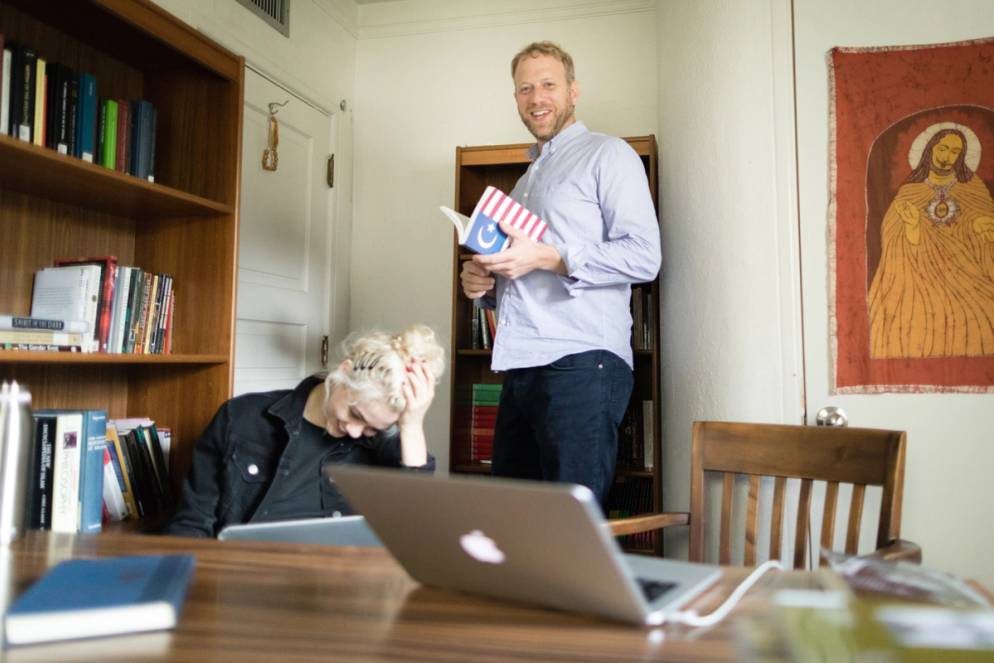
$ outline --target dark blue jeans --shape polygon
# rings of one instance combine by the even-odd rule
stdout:
[[[546,366],[508,370],[504,377],[495,429],[492,472],[496,476],[578,483],[590,488],[604,506],[612,483],[616,462],[619,426],[627,406],[633,386],[633,371],[621,358],[607,351],[596,350],[563,357]]]

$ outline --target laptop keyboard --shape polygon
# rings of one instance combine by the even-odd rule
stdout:
[[[647,602],[651,603],[658,599],[667,592],[675,587],[677,583],[669,582],[663,582],[647,578],[635,577],[637,582]]]

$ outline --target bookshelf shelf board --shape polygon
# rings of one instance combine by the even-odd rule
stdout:
[[[125,217],[143,217],[205,216],[234,213],[233,206],[181,191],[61,154],[51,149],[24,142],[8,136],[0,135],[0,188]]]
[[[651,479],[654,477],[654,473],[650,470],[624,469],[621,468],[617,469],[615,478],[616,482],[623,482],[624,479],[629,478],[642,478]]]
[[[461,151],[461,167],[487,166],[517,164],[528,164],[530,160],[527,155],[528,150],[534,143],[510,144],[509,145],[464,147]],[[645,157],[651,155],[653,138],[649,136],[642,136],[638,137],[630,137],[625,139],[638,155]]]
[[[457,473],[478,474],[482,474],[491,475],[491,464],[461,464],[453,467],[452,471]]]
[[[187,364],[224,364],[230,360],[229,355],[213,354],[119,354],[97,353],[46,352],[7,350],[0,350],[0,364],[99,364],[103,365],[170,364],[176,365]]]

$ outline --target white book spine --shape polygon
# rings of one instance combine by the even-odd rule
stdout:
[[[2,63],[2,89],[0,89],[0,133],[7,135],[8,131],[10,100],[10,85],[12,54],[11,49],[4,49]]]
[[[118,277],[115,285],[114,302],[114,312],[112,316],[111,335],[108,352],[115,353],[123,353],[123,345],[130,287],[132,268],[125,266],[118,266]]]
[[[79,490],[81,459],[87,442],[83,437],[83,417],[81,413],[60,413],[57,418],[57,431],[54,446],[53,474],[54,478],[53,488],[51,530],[57,532],[78,532],[80,512]]]
[[[85,319],[92,330],[89,352],[96,352],[100,350],[98,337],[99,333],[98,327],[99,303],[100,292],[102,287],[100,267],[95,265],[87,265],[82,268],[86,274],[85,303]]]

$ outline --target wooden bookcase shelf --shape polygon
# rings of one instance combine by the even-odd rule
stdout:
[[[162,355],[150,354],[138,355],[128,354],[88,353],[35,352],[0,350],[0,362],[15,364],[39,364],[52,363],[68,365],[73,364],[153,365],[162,364],[222,364],[228,361],[228,355],[209,355],[175,354]]]
[[[28,45],[46,60],[95,75],[98,98],[147,99],[157,108],[154,183],[0,135],[0,314],[29,315],[34,272],[61,256],[116,255],[119,264],[172,275],[176,292],[172,355],[127,355],[0,351],[0,379],[15,379],[31,392],[34,408],[106,408],[109,417],[147,416],[173,431],[170,471],[177,488],[189,466],[193,445],[219,406],[231,395],[232,382],[244,61],[147,0],[74,0],[70,2],[38,2],[34,0],[0,0],[0,31],[8,42]]]
[[[64,203],[117,216],[140,217],[145,220],[166,217],[224,215],[233,213],[233,206],[188,193],[159,184],[152,183],[38,146],[7,136],[0,135],[0,187],[5,191],[23,193],[57,203]]]
[[[459,280],[462,263],[471,256],[453,242],[451,386],[450,472],[467,474],[490,474],[490,465],[473,461],[471,454],[471,423],[472,384],[500,384],[502,376],[490,370],[491,350],[474,348],[472,341],[473,303],[463,295]],[[619,498],[626,492],[643,496],[641,513],[662,511],[660,423],[659,286],[658,278],[650,283],[633,286],[633,292],[644,291],[647,300],[654,302],[651,315],[648,320],[649,336],[647,348],[634,350],[635,381],[631,405],[652,401],[651,418],[655,427],[651,469],[630,468],[620,465],[614,478]],[[509,193],[529,165],[527,151],[531,144],[458,147],[456,151],[456,181],[455,210],[469,216],[486,186],[491,185]],[[643,161],[654,203],[658,209],[656,142],[654,136],[625,138]],[[650,541],[642,541],[630,550],[662,553],[661,536],[653,535]]]

